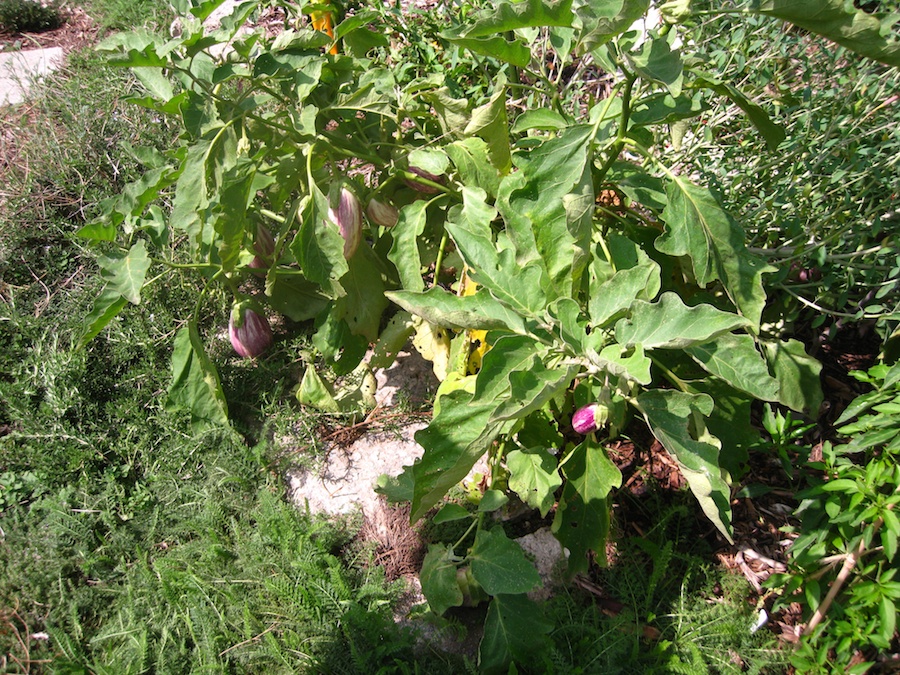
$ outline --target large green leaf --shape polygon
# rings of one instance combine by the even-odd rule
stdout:
[[[473,576],[489,595],[526,593],[541,584],[540,576],[534,566],[527,558],[522,548],[516,543],[508,538],[500,526],[489,530],[483,529],[478,531],[474,544],[468,556]]]
[[[106,281],[106,290],[117,292],[123,298],[129,302],[136,305],[140,303],[140,292],[143,286],[146,275],[151,263],[143,240],[137,240],[125,255],[115,254],[99,257],[98,263],[101,268],[103,277]]]
[[[549,645],[548,635],[553,627],[545,617],[539,606],[524,595],[500,595],[493,598],[485,618],[484,633],[479,649],[479,670],[488,675],[506,675],[509,671],[510,663],[514,662],[526,667],[533,664],[534,655],[542,653]]]
[[[570,296],[589,258],[594,196],[588,158],[593,130],[588,124],[566,128],[558,137],[549,139],[530,152],[517,155],[516,162],[519,170],[502,181],[497,204],[507,225],[507,231],[516,249],[516,262],[523,267],[538,263],[545,270],[555,291],[554,296]]]
[[[640,301],[634,303],[630,317],[617,322],[615,330],[616,340],[621,344],[630,346],[640,344],[646,349],[661,348],[683,348],[690,345],[706,342],[719,335],[749,326],[749,321],[743,317],[719,310],[709,305],[702,304],[692,307],[686,306],[675,292],[664,292],[656,303]]]
[[[608,457],[604,448],[588,438],[570,452],[560,467],[567,480],[553,524],[553,532],[562,545],[569,550],[568,576],[587,571],[590,551],[596,552],[605,562],[605,545],[609,530],[609,496],[612,489],[620,487],[622,478],[621,473]]]
[[[219,237],[219,257],[224,270],[229,273],[234,269],[243,246],[245,229],[247,225],[247,210],[256,193],[254,182],[256,168],[253,162],[243,158],[234,166],[228,169],[223,177],[223,182],[218,192],[215,206],[213,210],[216,216],[214,228]]]
[[[787,21],[829,39],[857,53],[893,66],[900,66],[900,45],[892,28],[897,16],[889,16],[883,19],[854,8],[851,3],[841,0],[755,0],[750,11]]]
[[[94,302],[93,307],[84,320],[80,340],[82,346],[98,335],[109,323],[129,303],[118,290],[105,285]]]
[[[650,4],[650,0],[592,0],[594,1],[580,3],[576,10],[583,27],[581,36],[579,52],[592,51],[628,29],[631,25],[648,11]]]
[[[756,346],[756,342],[752,336],[744,334],[724,334],[712,341],[687,347],[686,352],[709,372],[721,378],[735,388],[748,393],[755,398],[768,401],[777,401],[779,394],[779,383],[769,372],[768,365]]]
[[[465,135],[481,138],[487,145],[490,160],[496,171],[503,175],[509,172],[512,165],[508,132],[508,126],[506,110],[507,98],[506,88],[501,83],[495,86],[496,91],[487,103],[473,110],[471,118],[464,131]],[[495,181],[491,179],[490,184],[485,185],[475,184],[492,194],[496,193],[496,187],[491,190]]]
[[[391,230],[392,242],[391,249],[387,257],[394,263],[399,275],[402,287],[408,291],[423,291],[425,286],[422,276],[422,265],[417,240],[425,230],[428,201],[418,200],[403,207],[400,211],[396,225]]]
[[[413,522],[419,519],[431,508],[454,486],[463,479],[500,432],[511,427],[512,422],[491,421],[495,412],[509,396],[511,374],[527,367],[533,362],[537,343],[526,337],[509,335],[498,339],[485,356],[477,378],[474,394],[458,389],[441,397],[440,409],[427,428],[416,433],[415,438],[425,450],[423,457],[411,468],[415,483],[411,517]]]
[[[180,329],[175,338],[172,360],[173,379],[168,390],[167,408],[188,410],[191,414],[192,422],[195,429],[201,429],[208,426],[228,426],[228,414],[227,403],[223,394],[217,370],[208,357],[201,340],[195,319],[191,319],[187,326]]]
[[[664,85],[672,97],[678,97],[681,93],[683,81],[683,65],[679,51],[673,51],[664,39],[650,39],[643,44],[638,52],[630,55],[629,59],[635,72],[644,79],[654,81]]]
[[[344,242],[336,225],[332,224],[326,217],[328,206],[326,198],[319,190],[315,190],[314,198],[307,200],[299,207],[301,220],[301,225],[291,245],[291,251],[295,256],[306,278],[322,287],[325,292],[337,298],[344,293],[338,281],[350,270],[343,254]]]
[[[771,369],[779,383],[779,391],[778,400],[794,410],[816,416],[823,400],[820,378],[821,364],[815,359],[807,354],[803,344],[795,340],[789,340],[785,342],[763,343],[765,355]]]
[[[775,270],[745,249],[743,229],[725,210],[710,190],[693,184],[683,178],[675,176],[667,185],[668,202],[662,216],[667,225],[667,231],[656,240],[655,246],[660,252],[675,256],[689,256],[694,277],[699,285],[704,287],[712,281],[720,280],[728,296],[740,313],[748,319],[757,331],[766,298],[761,279],[762,274]]]
[[[556,489],[562,484],[562,480],[557,469],[557,459],[546,450],[538,448],[525,450],[513,450],[507,454],[507,467],[510,473],[509,486],[527,504],[541,513],[541,517],[545,517],[554,504]]]
[[[524,321],[520,315],[514,312],[498,301],[485,289],[480,289],[472,296],[458,296],[439,287],[433,287],[421,293],[406,291],[390,291],[385,294],[389,299],[416,316],[420,316],[430,323],[457,330],[472,329],[480,330],[507,329],[520,334],[525,334]]]
[[[535,264],[523,266],[516,262],[514,254],[509,248],[499,251],[494,241],[491,223],[497,213],[495,209],[487,204],[483,190],[465,187],[462,191],[464,207],[451,209],[446,227],[464,260],[469,267],[472,278],[490,290],[495,297],[526,317],[541,314],[547,304],[541,281],[541,268]]]
[[[432,611],[440,616],[448,609],[462,605],[464,600],[463,594],[457,582],[457,567],[451,546],[437,544],[431,544],[423,562],[419,577],[423,593]]]
[[[500,176],[497,169],[491,162],[488,145],[482,138],[473,137],[453,142],[444,148],[447,154],[455,165],[460,181],[466,186],[483,188],[489,197],[496,195],[499,186]],[[509,154],[507,138],[507,155]]]
[[[644,251],[630,240],[618,235],[611,235],[607,241],[607,248],[610,252],[611,260],[605,263],[599,258],[595,259],[590,280],[588,305],[592,326],[603,327],[622,316],[636,300],[650,301],[655,298],[661,287],[660,269],[657,263],[650,259]],[[607,268],[612,270],[612,276],[607,277]]]
[[[719,460],[720,442],[706,431],[702,416],[708,416],[714,407],[713,399],[705,394],[696,395],[673,390],[649,390],[637,396],[636,404],[654,435],[668,452],[677,460],[682,473],[704,512],[728,540],[732,542],[730,498],[730,489],[722,474]]]
[[[555,26],[570,26],[573,18],[572,9],[573,0],[525,0],[514,3],[503,1],[492,5],[475,15],[466,29],[465,36],[470,37],[484,37],[528,27]]]
[[[496,410],[491,420],[519,419],[541,408],[547,403],[568,388],[578,371],[576,366],[549,368],[545,366],[546,354],[536,349],[531,366],[509,374],[510,387],[509,398]]]
[[[339,313],[345,320],[354,334],[364,336],[370,341],[375,341],[378,336],[382,314],[388,305],[388,301],[384,294],[384,284],[373,251],[366,245],[362,245],[347,263],[349,268],[347,273],[339,280],[345,294],[335,301]]]

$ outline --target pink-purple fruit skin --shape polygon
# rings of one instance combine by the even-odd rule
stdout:
[[[387,228],[394,227],[398,221],[399,217],[399,211],[394,207],[374,199],[371,199],[367,204],[366,214],[370,221],[376,225]]]
[[[404,178],[404,182],[411,188],[423,194],[435,194],[440,192],[439,188],[415,180]],[[410,166],[409,171],[414,174],[434,183],[443,184],[445,180],[443,176],[436,175],[414,166]]]
[[[244,309],[243,314],[243,321],[240,326],[236,326],[233,315],[229,318],[229,338],[234,349],[242,358],[255,358],[263,353],[271,346],[273,338],[271,329],[266,318],[249,309]]]
[[[576,411],[572,419],[572,426],[577,433],[584,435],[596,431],[598,427],[596,421],[595,414],[598,404],[594,403],[583,407]]]
[[[350,259],[356,251],[360,242],[362,234],[362,210],[358,200],[354,194],[346,188],[341,188],[339,200],[336,208],[330,207],[327,214],[329,219],[338,225],[344,244],[343,252],[345,259]]]

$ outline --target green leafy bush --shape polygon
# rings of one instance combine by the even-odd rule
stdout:
[[[184,274],[196,278],[197,306],[175,337],[167,407],[189,412],[196,430],[229,425],[229,411],[210,337],[217,329],[198,308],[224,296],[240,315],[244,306],[316,325],[298,400],[332,413],[373,405],[371,367],[388,364],[409,336],[442,380],[429,426],[415,435],[426,454],[384,492],[411,502],[414,521],[428,514],[485,454],[491,466],[489,485],[474,514],[446,505],[437,518],[465,521],[467,533],[455,543],[431,545],[422,570],[422,590],[438,614],[478,597],[490,598],[479,660],[485,672],[506,672],[512,662],[527,663],[545,644],[550,627],[525,594],[540,582],[531,562],[490,515],[517,499],[553,520],[553,532],[570,553],[568,575],[584,572],[607,542],[612,502],[623,478],[604,447],[633,423],[644,424],[676,462],[706,517],[731,541],[730,481],[741,474],[757,432],[751,424],[751,404],[762,400],[815,416],[821,402],[818,364],[800,343],[764,331],[765,278],[779,271],[745,244],[746,229],[725,207],[719,191],[678,170],[666,144],[666,131],[726,98],[745,114],[771,153],[785,142],[785,128],[737,87],[678,47],[676,29],[665,25],[642,40],[628,28],[650,8],[647,1],[625,3],[614,12],[591,3],[532,1],[466,9],[440,35],[441,47],[479,64],[484,78],[450,87],[442,58],[432,72],[395,67],[385,12],[363,10],[322,23],[322,7],[300,3],[283,34],[238,31],[255,6],[243,4],[209,36],[200,23],[219,3],[179,3],[183,33],[174,40],[140,32],[115,36],[101,46],[120,65],[133,67],[147,92],[136,101],[182,125],[176,148],[143,153],[145,174],[104,206],[103,216],[79,231],[98,246],[103,288],[85,322],[82,339],[86,344],[154,285]],[[813,17],[783,3],[754,2],[745,13],[794,23],[891,65],[900,64],[895,43],[885,38],[890,24],[832,1]],[[562,76],[587,64],[619,76],[605,97],[579,97]],[[358,203],[372,198],[398,209],[396,224],[369,222],[357,246]],[[354,374],[354,386],[338,392],[316,369],[323,364],[339,375]],[[596,424],[572,428],[572,414],[589,406]],[[685,19],[685,3],[666,3],[671,21]],[[271,232],[275,245],[262,247],[261,227]],[[361,360],[372,343],[377,357],[368,365]],[[321,31],[304,21],[307,11]]]
[[[56,29],[64,23],[63,15],[55,2],[46,3],[35,0],[0,0],[0,30],[12,33],[39,32]]]
[[[797,497],[802,500],[798,512],[803,520],[789,551],[791,566],[789,574],[774,576],[768,583],[784,592],[778,604],[800,601],[809,614],[802,643],[791,662],[803,672],[863,672],[872,666],[876,650],[886,652],[897,648],[896,620],[900,594],[897,560],[900,523],[895,509],[900,502],[900,365],[878,365],[866,372],[855,372],[856,378],[873,386],[875,390],[856,398],[838,420],[840,434],[850,440],[841,444],[824,443],[821,459],[808,463],[822,477]]]

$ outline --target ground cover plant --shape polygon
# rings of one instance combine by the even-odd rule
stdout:
[[[255,2],[240,5],[210,34],[201,25],[218,3],[177,5],[181,32],[173,38],[145,30],[115,35],[101,48],[142,83],[131,100],[178,131],[177,143],[132,148],[139,177],[101,205],[101,214],[77,232],[98,249],[101,287],[77,337],[86,353],[98,354],[134,322],[150,335],[158,365],[172,337],[171,379],[155,371],[151,387],[164,402],[154,413],[189,437],[240,448],[230,431],[283,408],[297,354],[304,358],[296,398],[304,409],[351,415],[372,406],[372,368],[388,363],[410,337],[441,379],[432,423],[416,436],[426,455],[383,492],[410,503],[414,521],[439,508],[434,521],[459,525],[456,538],[431,543],[420,578],[432,612],[448,615],[479,598],[487,601],[478,667],[487,673],[538,662],[567,673],[596,661],[610,626],[582,620],[580,639],[572,643],[525,595],[540,582],[528,559],[493,517],[520,502],[550,520],[556,538],[570,551],[567,575],[572,578],[604,562],[623,473],[610,456],[609,442],[647,430],[673,459],[702,512],[726,541],[733,539],[732,489],[745,475],[761,436],[755,423],[760,401],[815,418],[822,400],[818,363],[793,333],[773,321],[769,279],[787,279],[793,258],[809,281],[808,258],[834,263],[861,258],[880,308],[826,284],[821,291],[845,318],[876,317],[890,327],[893,283],[889,241],[860,238],[835,253],[854,220],[820,233],[802,221],[777,228],[784,238],[765,238],[740,190],[707,188],[672,144],[723,100],[749,120],[758,157],[790,143],[783,122],[742,92],[726,65],[678,45],[695,21],[688,3],[665,3],[666,25],[642,39],[629,28],[650,3],[519,3],[464,7],[415,19],[380,6],[334,7],[299,4],[274,15],[281,28],[271,36]],[[257,625],[261,607],[294,602],[288,594],[240,596],[232,587],[199,599],[208,629],[191,635],[192,620],[151,608],[116,608],[121,626],[161,625],[142,632],[96,620],[89,653],[77,638],[65,658],[100,669],[127,652],[129,663],[161,663],[170,643],[184,663],[269,665],[306,642],[299,624]],[[634,605],[637,625],[657,623],[670,633],[646,656],[633,632],[602,658],[629,653],[645,667],[729,669],[711,646],[688,650],[692,637],[674,619],[700,610],[675,607],[668,579],[665,603],[651,591],[675,554],[670,542],[648,540],[650,593]],[[779,2],[718,9],[774,23],[781,19],[893,66],[897,59],[889,22],[830,1],[816,18]],[[220,505],[229,518],[200,523],[211,536],[196,547],[213,553],[205,572],[177,578],[215,584],[217,556],[230,559],[238,542],[249,542],[237,558],[250,577],[271,550],[252,540],[243,519],[266,522],[288,516],[250,480],[246,508]],[[80,358],[46,346],[14,371],[18,382],[33,382],[23,403],[71,419]],[[104,467],[110,491],[132,482],[115,512],[129,517],[136,505],[180,502],[154,491],[141,455]],[[445,503],[448,494],[485,453],[491,470],[473,504]],[[157,561],[127,564],[130,583],[153,586],[152,574],[195,554],[187,541]],[[390,596],[382,586],[344,584],[340,601],[370,613]],[[36,473],[31,463],[10,466],[10,503],[31,505]],[[375,611],[394,646],[374,655],[400,670],[411,643]],[[72,458],[67,445],[42,468],[44,475],[62,458],[76,474],[94,461],[88,448]],[[876,185],[861,217],[880,218],[885,193]],[[213,475],[246,477],[254,472],[222,459]],[[248,361],[236,365],[218,336],[227,326],[231,344]],[[204,481],[208,467],[173,456],[158,465],[193,466]],[[683,592],[709,594],[688,582],[695,568],[685,565]],[[881,626],[882,650],[892,649],[894,630]],[[311,568],[344,574],[320,555]],[[765,655],[752,668],[777,667],[778,659]],[[885,218],[873,236],[889,235],[893,222]],[[112,419],[92,412],[98,433]],[[590,88],[584,73],[609,73]],[[756,649],[730,629],[740,651]],[[305,584],[286,570],[275,570],[296,587]],[[856,649],[867,630],[839,645]],[[837,641],[818,643],[826,661]],[[886,606],[887,590],[866,605]],[[891,590],[884,565],[874,575]],[[108,386],[132,375],[125,365]],[[58,438],[80,438],[69,429],[59,429]],[[154,319],[161,298],[169,315]],[[18,406],[9,423],[30,415]],[[232,614],[243,601],[244,625]],[[276,650],[253,658],[262,643]],[[77,622],[62,634],[84,634]],[[162,523],[160,534],[183,525]]]

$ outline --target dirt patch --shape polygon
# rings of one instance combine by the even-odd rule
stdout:
[[[62,10],[64,18],[64,24],[56,29],[34,33],[19,33],[15,34],[0,32],[0,51],[4,52],[55,47],[60,47],[67,53],[87,46],[96,43],[99,37],[99,28],[95,21],[80,7],[67,7]]]

